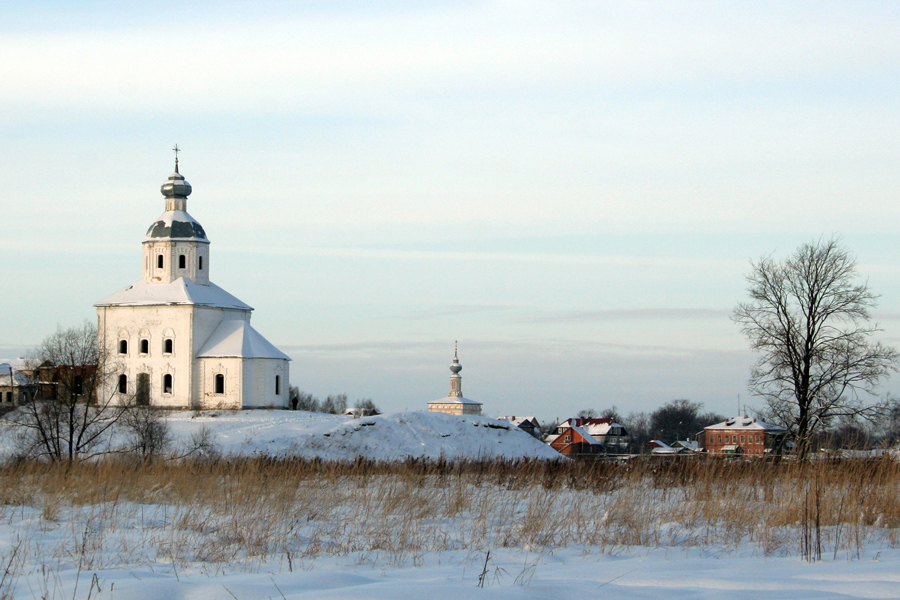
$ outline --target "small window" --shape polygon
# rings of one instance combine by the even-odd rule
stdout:
[[[170,338],[168,338],[164,340],[164,345],[163,352],[166,354],[171,354],[173,351],[173,340]]]
[[[163,394],[172,394],[173,382],[173,378],[171,374],[165,374],[163,377]]]
[[[198,270],[203,270],[203,256],[199,256],[198,259]]]
[[[185,269],[186,267],[186,256],[182,254],[180,255],[179,256],[179,269]]]
[[[162,254],[159,254],[157,258],[157,268],[162,269],[164,264],[164,259]]]
[[[6,402],[8,403],[12,403],[12,392],[6,392]]]
[[[124,340],[124,339],[119,341],[118,348],[118,353],[122,355],[123,355],[127,354],[128,348],[128,344],[127,340]]]
[[[718,435],[717,438],[717,442],[721,444],[722,442],[722,435]]]
[[[136,401],[140,405],[149,405],[150,397],[150,375],[146,373],[141,373],[137,375]]]
[[[73,391],[75,395],[82,395],[84,392],[84,381],[82,375],[75,375],[73,381]]]
[[[148,339],[141,339],[140,342],[140,353],[143,354],[148,354],[149,352],[149,348],[150,344]]]
[[[280,375],[276,375],[275,378],[275,395],[280,395]]]
[[[742,435],[740,437],[740,443],[743,444],[745,443],[745,437],[746,436]]]
[[[223,374],[215,374],[215,394],[225,394],[225,378]]]
[[[124,374],[120,374],[118,378],[118,392],[121,394],[127,394],[127,376]]]
[[[761,442],[760,435],[756,435],[756,444],[760,444]]]

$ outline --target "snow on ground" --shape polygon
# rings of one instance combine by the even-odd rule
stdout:
[[[176,447],[189,447],[191,439],[207,428],[215,445],[223,455],[251,455],[292,456],[330,460],[354,460],[357,456],[375,460],[402,460],[408,457],[437,459],[442,456],[448,459],[465,458],[560,458],[559,454],[548,446],[508,422],[480,416],[459,416],[425,412],[408,412],[359,418],[301,411],[271,410],[211,411],[199,413],[176,411],[165,413]],[[0,460],[14,454],[15,437],[8,424],[0,421]]]
[[[890,547],[889,539],[873,537],[858,551],[823,552],[824,561],[808,565],[797,554],[765,556],[758,543],[742,542],[734,546],[600,547],[575,544],[542,547],[492,548],[488,559],[486,549],[413,552],[364,551],[299,557],[269,553],[265,558],[216,561],[180,557],[182,540],[228,534],[221,524],[203,520],[202,509],[128,502],[81,506],[42,507],[39,502],[22,506],[0,506],[0,598],[96,600],[331,599],[421,599],[605,597],[639,599],[803,599],[900,598],[900,549]],[[417,456],[440,457],[538,456],[555,457],[555,453],[520,430],[486,417],[460,417],[431,413],[403,413],[361,419],[281,410],[193,414],[172,412],[167,419],[179,446],[206,428],[223,453],[237,455],[260,454],[348,459],[360,456],[382,460]],[[183,515],[176,510],[190,511],[203,529],[177,529]],[[479,526],[467,516],[445,525],[463,532]],[[345,530],[336,522],[335,536]],[[303,519],[296,526],[309,526]]]
[[[215,442],[226,455],[265,454],[275,456],[294,456],[335,460],[351,460],[361,457],[377,460],[401,460],[407,457],[444,458],[481,458],[504,457],[560,458],[558,453],[525,432],[507,422],[480,416],[460,416],[423,412],[406,412],[355,419],[350,417],[295,411],[272,410],[268,411],[227,411],[203,413],[199,416],[185,412],[171,413],[168,419],[170,428],[181,445],[206,426],[213,435]]]
[[[796,557],[763,558],[750,549],[724,554],[713,549],[637,549],[616,554],[597,554],[593,548],[564,548],[545,555],[505,549],[491,550],[482,590],[477,583],[485,567],[485,552],[428,553],[404,564],[385,564],[366,554],[321,558],[305,563],[294,562],[292,571],[285,560],[260,564],[253,572],[199,566],[179,567],[164,563],[138,564],[105,570],[78,569],[72,566],[57,570],[55,564],[32,564],[6,584],[12,598],[48,598],[144,600],[214,600],[234,598],[244,600],[287,598],[428,600],[539,598],[577,597],[581,598],[688,599],[738,600],[900,598],[900,550],[884,550],[859,560],[842,557],[808,565]]]

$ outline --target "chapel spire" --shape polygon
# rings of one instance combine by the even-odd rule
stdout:
[[[452,373],[450,380],[450,391],[449,396],[454,397],[462,397],[461,384],[461,377],[459,374],[462,368],[458,358],[458,340],[455,344],[454,358],[452,363],[449,368]]]

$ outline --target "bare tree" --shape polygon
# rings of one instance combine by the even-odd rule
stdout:
[[[883,407],[866,402],[866,397],[874,393],[880,380],[898,367],[898,351],[870,339],[880,329],[870,321],[869,310],[875,306],[877,296],[870,291],[866,283],[857,282],[856,260],[851,253],[833,238],[803,245],[788,259],[780,263],[769,256],[751,264],[751,272],[747,277],[750,300],[737,306],[732,317],[760,356],[752,370],[749,382],[749,391],[765,400],[771,413],[783,424],[788,424],[795,438],[799,458],[805,459],[809,454],[811,435],[837,417],[873,418]]]
[[[358,399],[356,402],[354,407],[357,411],[358,416],[369,416],[382,414],[372,399]]]
[[[658,439],[668,442],[693,439],[702,431],[705,426],[724,420],[724,418],[711,412],[701,414],[702,403],[693,402],[687,399],[670,400],[652,413],[649,418],[649,432]]]
[[[56,332],[44,339],[29,358],[29,365],[46,386],[53,390],[49,399],[38,399],[25,403],[10,419],[20,428],[24,454],[56,460],[73,460],[92,456],[107,451],[111,430],[127,409],[127,402],[113,394],[108,397],[99,397],[105,381],[117,376],[117,368],[99,347],[96,327],[87,320],[82,326],[66,329],[58,328]]]
[[[336,395],[328,395],[325,400],[321,404],[320,411],[324,413],[337,414],[343,414],[347,407],[347,394],[338,394]]]

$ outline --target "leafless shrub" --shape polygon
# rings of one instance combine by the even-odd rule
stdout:
[[[144,460],[150,460],[165,455],[168,451],[172,443],[172,437],[164,411],[154,407],[134,404],[124,413],[120,425],[126,431],[129,438],[129,447],[133,453]]]

